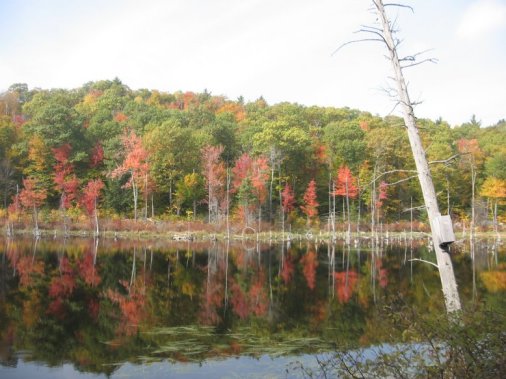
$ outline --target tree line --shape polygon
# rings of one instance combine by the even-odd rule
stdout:
[[[12,222],[30,214],[36,227],[39,210],[60,219],[67,230],[74,217],[87,216],[98,233],[98,218],[115,215],[132,219],[196,218],[211,223],[236,222],[259,229],[264,222],[284,229],[290,225],[301,227],[318,226],[334,230],[337,225],[367,224],[372,226],[417,218],[424,220],[423,202],[403,120],[394,116],[380,117],[364,111],[346,108],[307,106],[291,103],[267,104],[263,97],[248,103],[242,98],[232,100],[209,93],[177,92],[172,93],[144,89],[132,90],[118,79],[86,83],[77,89],[29,89],[26,84],[14,84],[0,96],[0,179],[2,216]],[[469,122],[453,127],[441,119],[436,120],[420,119],[418,123],[442,210],[457,220],[473,227],[489,220],[497,230],[506,196],[506,124],[504,120],[486,128],[473,116]]]

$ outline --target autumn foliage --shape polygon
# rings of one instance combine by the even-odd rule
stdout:
[[[313,251],[308,251],[301,259],[301,263],[303,267],[303,273],[307,283],[309,289],[313,290],[316,285],[316,268],[318,267],[318,263],[317,254]]]
[[[358,194],[358,188],[356,182],[356,178],[352,175],[351,171],[348,166],[344,165],[339,168],[338,173],[336,185],[335,194],[341,196],[351,198],[356,198]]]
[[[304,195],[303,200],[304,204],[301,208],[303,212],[307,215],[309,223],[313,219],[318,215],[318,208],[319,204],[317,200],[316,187],[316,183],[313,178],[309,183]]]

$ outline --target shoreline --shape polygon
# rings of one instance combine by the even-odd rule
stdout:
[[[276,243],[301,241],[324,242],[332,242],[343,241],[352,244],[360,240],[391,240],[404,241],[430,239],[432,235],[423,231],[398,231],[392,232],[386,231],[371,233],[370,231],[354,232],[348,237],[346,232],[341,231],[333,233],[321,230],[310,230],[303,232],[264,231],[257,233],[243,233],[246,228],[240,233],[234,232],[229,234],[225,231],[214,232],[202,231],[167,231],[159,232],[144,230],[114,231],[110,230],[102,231],[97,235],[92,231],[83,229],[64,231],[56,229],[39,229],[38,234],[32,229],[16,229],[12,232],[4,227],[3,237],[10,238],[21,236],[25,237],[29,235],[40,238],[92,238],[140,240],[148,240],[153,239],[171,242],[185,241],[189,242],[238,241],[253,241],[265,243]],[[502,231],[498,234],[493,231],[481,231],[473,233],[476,239],[492,239],[501,240],[506,239],[506,231]],[[471,238],[469,233],[456,232],[455,235],[458,243]]]

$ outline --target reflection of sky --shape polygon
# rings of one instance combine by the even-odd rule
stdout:
[[[127,378],[159,379],[174,378],[203,378],[209,379],[220,378],[240,378],[244,379],[255,378],[280,378],[293,377],[286,374],[286,369],[296,361],[301,362],[306,366],[315,364],[314,356],[306,355],[302,356],[272,358],[268,356],[263,356],[257,359],[249,357],[230,358],[221,360],[213,360],[200,363],[175,363],[163,362],[144,365],[136,365],[126,362],[111,375],[112,379]],[[25,362],[20,359],[16,368],[0,367],[0,378],[5,379],[25,379],[29,378],[46,379],[66,379],[81,378],[85,379],[100,378],[106,378],[105,374],[100,375],[79,372],[70,364],[65,364],[59,367],[40,366],[32,362]]]
[[[90,379],[95,378],[106,378],[105,374],[100,375],[88,373],[80,373],[74,368],[72,364],[65,364],[59,367],[52,367],[42,366],[32,362],[24,362],[21,358],[17,363],[17,367],[14,368],[10,367],[0,367],[0,377],[3,379],[25,379],[29,378],[46,379],[61,379],[84,378]]]

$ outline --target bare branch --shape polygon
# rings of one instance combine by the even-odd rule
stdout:
[[[402,65],[401,68],[403,69],[412,67],[425,63],[432,63],[436,64],[438,63],[438,59],[436,58],[428,58],[421,61],[406,65]]]
[[[369,33],[379,36],[382,41],[386,43],[382,34],[382,33],[375,30],[370,30],[363,28],[355,32],[356,33]]]
[[[401,4],[395,3],[388,3],[383,5],[385,6],[383,7],[392,7],[407,8],[411,10],[414,14],[414,8],[408,5]]]
[[[462,154],[458,153],[460,154],[456,154],[446,159],[442,160],[429,161],[428,163],[429,165],[434,164],[442,163],[446,165],[453,160],[461,156]]]
[[[438,268],[440,267],[436,264],[432,262],[421,259],[416,258],[412,258],[414,259],[407,260],[411,262],[414,261],[418,261],[432,265],[437,268]]]
[[[360,27],[365,29],[369,29],[374,30],[378,32],[382,33],[382,29],[380,28],[368,25],[361,25]]]
[[[422,205],[420,206],[408,208],[403,209],[403,212],[408,212],[412,211],[425,209],[427,207],[424,205]]]
[[[331,56],[333,56],[340,50],[344,47],[351,44],[362,42],[369,42],[373,41],[376,42],[380,42],[384,43],[384,40],[380,39],[370,38],[372,39],[362,39],[349,41],[340,45],[337,49],[332,52]]]
[[[396,102],[394,106],[391,110],[387,115],[389,116],[393,114],[393,113],[400,103],[401,102],[397,101]],[[401,126],[405,128],[407,126],[403,125]]]
[[[399,58],[399,62],[406,61],[416,61],[416,60],[418,56],[426,53],[430,51],[432,51],[435,49],[427,49],[420,52],[416,53],[412,55],[401,58]]]
[[[418,175],[414,175],[412,176],[411,176],[407,178],[402,179],[392,183],[386,183],[387,186],[391,186],[407,181],[418,177]]]
[[[397,170],[392,170],[384,172],[380,174],[369,183],[368,185],[370,185],[372,184],[379,179],[384,176],[393,173],[400,173],[398,172],[405,173],[409,172],[412,173],[417,173],[417,170],[407,170],[395,169]]]

